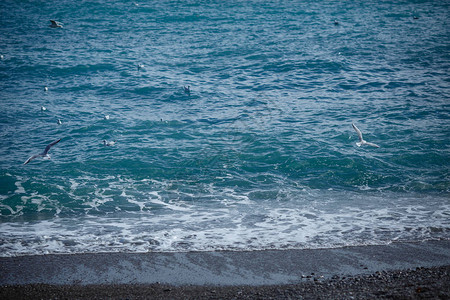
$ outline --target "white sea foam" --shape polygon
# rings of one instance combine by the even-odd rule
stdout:
[[[16,189],[14,193],[18,194],[22,194],[26,193],[26,192],[23,186],[22,187],[23,179],[23,178],[19,176],[16,177],[17,181],[15,181],[15,185],[17,189]]]
[[[178,205],[176,205],[164,202],[159,199],[154,199],[150,198],[149,201],[154,204],[160,205],[167,208],[171,210],[178,211],[188,211],[189,209],[185,207]]]
[[[140,211],[143,211],[146,206],[146,202],[144,201],[137,201],[132,198],[128,198],[127,201],[132,204],[136,204],[138,207],[139,205]]]
[[[372,206],[369,201],[366,207],[351,206],[351,202],[358,201],[358,194],[345,194],[346,198],[341,194],[331,191],[328,197],[333,197],[328,201],[310,201],[306,203],[301,201],[281,202],[265,201],[258,203],[237,197],[231,206],[228,200],[221,201],[222,205],[205,205],[195,202],[178,204],[175,200],[167,202],[159,192],[149,192],[149,202],[136,201],[124,190],[121,195],[142,208],[137,212],[117,212],[111,215],[79,217],[75,218],[63,217],[25,223],[5,222],[0,225],[0,233],[3,242],[0,246],[1,256],[53,253],[67,253],[120,251],[131,252],[167,251],[246,250],[337,247],[349,245],[378,244],[389,243],[395,240],[418,240],[434,238],[448,238],[450,222],[450,206],[440,199],[429,198],[418,201],[397,198],[395,204],[388,197],[370,196],[373,203],[383,201],[386,207]],[[94,209],[109,199],[104,190],[99,189],[96,194],[103,199],[88,204]],[[332,202],[336,197],[349,202],[347,206],[343,204],[337,209]],[[171,212],[144,210],[147,205],[156,205]],[[47,199],[34,197],[30,200],[39,205]],[[229,196],[237,192],[223,191]],[[427,202],[427,206],[420,204],[422,200]]]
[[[411,195],[401,197],[397,194],[382,191],[364,192],[327,191],[310,189],[299,185],[280,186],[278,190],[254,189],[250,192],[207,183],[196,195],[192,192],[190,183],[173,180],[163,181],[148,179],[133,180],[124,176],[109,176],[107,180],[85,176],[70,179],[66,188],[59,183],[47,183],[49,188],[54,188],[59,192],[66,190],[71,202],[79,205],[76,209],[83,209],[86,214],[71,217],[70,206],[60,202],[60,198],[51,193],[41,194],[36,191],[19,194],[22,204],[12,207],[1,203],[0,208],[18,217],[23,214],[23,208],[33,204],[37,211],[49,211],[58,217],[46,220],[25,222],[0,222],[0,234],[2,241],[0,248],[0,256],[53,253],[70,253],[120,251],[131,252],[167,251],[246,250],[337,247],[348,245],[377,244],[388,243],[395,240],[415,240],[439,238],[448,238],[450,223],[450,205],[446,199]],[[132,204],[140,209],[129,209]],[[15,189],[23,184],[22,179]]]
[[[74,180],[76,179],[69,179],[70,185],[71,183],[70,188],[70,190],[73,191],[78,188],[79,184],[80,185],[79,183]]]
[[[0,204],[0,208],[2,208],[7,210],[11,213],[9,214],[16,215],[20,215],[20,213],[23,208],[23,206],[16,206],[16,209],[15,210],[8,205],[4,204]]]

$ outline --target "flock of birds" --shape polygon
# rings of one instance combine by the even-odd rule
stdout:
[[[36,158],[41,157],[48,159],[52,158],[50,157],[48,153],[51,147],[55,145],[62,140],[60,139],[59,139],[55,141],[46,146],[45,150],[42,153],[33,155],[27,159],[24,163],[24,165],[29,163],[31,161]],[[366,145],[378,148],[380,147],[379,145],[369,142],[363,139],[363,137],[362,133],[357,127],[353,122],[352,126],[356,132],[360,141],[355,144],[359,147],[363,146],[361,145]],[[106,146],[113,146],[116,142],[116,140],[112,141],[103,140],[103,144]],[[105,119],[109,119],[109,115],[105,115]]]
[[[37,158],[41,157],[45,159],[51,159],[50,155],[48,153],[51,147],[55,145],[62,140],[60,139],[57,140],[49,144],[42,153],[36,154],[29,157],[24,163],[24,165],[27,164],[33,160]],[[116,140],[112,141],[103,140],[103,145],[106,146],[114,146],[116,142]],[[104,119],[105,120],[109,120],[110,116],[105,114]],[[41,106],[41,111],[45,111],[47,110],[45,106]],[[58,119],[57,122],[58,125],[62,125],[62,123],[61,119]],[[48,87],[46,85],[43,89],[47,92],[48,91]]]
[[[61,139],[59,139],[49,144],[48,144],[42,153],[31,155],[24,163],[24,165],[27,164],[33,160],[40,157],[48,159],[52,158],[48,153],[51,148],[52,147],[61,141]],[[352,123],[352,126],[358,135],[359,141],[355,143],[359,147],[366,145],[378,148],[380,147],[379,145],[369,142],[363,139],[362,133],[354,123]],[[49,27],[54,28],[62,28],[63,26],[58,22],[54,20],[50,20],[51,24],[50,23]],[[103,140],[103,146],[114,146],[117,140],[111,141]],[[191,92],[189,84],[188,86],[183,86],[184,93],[190,96]],[[138,72],[144,68],[144,65],[140,63],[137,66]],[[110,116],[105,114],[104,119],[109,121]],[[56,124],[60,125],[62,124],[62,120],[58,119]],[[44,86],[44,91],[48,92],[48,86]],[[334,25],[339,25],[339,21],[334,21]],[[46,109],[43,105],[40,110],[45,111]],[[3,54],[1,58],[3,60]]]

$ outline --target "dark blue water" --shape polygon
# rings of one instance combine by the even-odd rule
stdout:
[[[0,217],[0,255],[118,251],[143,252],[149,251],[244,250],[333,247],[450,238],[450,26],[450,5],[447,1],[186,1],[54,1],[1,1],[0,6]],[[23,166],[25,159],[44,150],[47,144],[59,138],[63,139],[50,150],[51,160],[38,158]],[[357,146],[358,138],[351,124],[359,126],[366,140],[381,147]],[[49,28],[51,18],[63,23],[63,28]],[[113,146],[105,146],[102,140],[117,141]],[[190,94],[184,92],[183,86],[190,86]]]

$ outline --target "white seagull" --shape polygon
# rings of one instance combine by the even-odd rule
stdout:
[[[105,120],[109,120],[110,118],[110,116],[109,115],[105,115],[104,118]]]
[[[116,140],[112,141],[109,141],[103,140],[103,144],[106,146],[114,146],[114,145],[116,142]]]
[[[58,143],[62,139],[59,139],[53,142],[48,145],[47,146],[43,152],[39,154],[36,154],[27,159],[24,163],[24,165],[29,163],[32,160],[36,158],[41,157],[49,159],[51,158],[49,154],[48,153],[51,147]]]
[[[51,24],[50,26],[49,24],[49,27],[54,28],[62,28],[63,26],[56,21],[54,20],[50,20]]]
[[[352,123],[352,126],[357,133],[359,138],[359,142],[356,142],[356,144],[359,148],[362,145],[367,145],[379,148],[379,147],[381,147],[376,144],[368,142],[364,140],[361,132],[356,126],[356,125]]]

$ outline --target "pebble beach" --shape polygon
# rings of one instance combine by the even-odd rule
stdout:
[[[66,255],[52,255],[6,258],[0,258],[0,267],[5,271],[0,278],[0,299],[230,299],[425,299],[447,299],[450,295],[450,254],[449,241],[433,241],[420,243],[401,243],[382,246],[367,246],[336,249],[234,252],[160,253],[134,254],[118,253]]]

